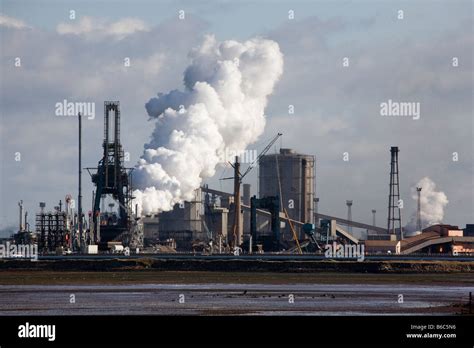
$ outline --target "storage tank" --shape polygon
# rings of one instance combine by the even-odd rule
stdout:
[[[279,154],[269,154],[262,157],[260,161],[259,174],[259,197],[280,195],[281,191],[281,199],[282,207],[287,209],[290,218],[305,223],[314,223],[315,172],[315,156],[298,153],[291,149],[281,148]],[[288,225],[284,229],[284,237],[291,239],[292,235]],[[299,238],[305,238],[304,232],[295,226],[299,234]]]

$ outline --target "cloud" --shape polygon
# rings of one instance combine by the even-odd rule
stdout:
[[[371,208],[377,209],[378,226],[386,223],[390,146],[399,145],[401,193],[405,201],[404,222],[416,208],[409,189],[422,177],[429,176],[449,197],[443,220],[447,223],[462,225],[473,220],[472,143],[472,54],[473,40],[470,1],[458,4],[458,8],[470,8],[463,13],[452,12],[452,5],[440,5],[426,13],[421,5],[413,4],[423,14],[411,29],[404,23],[388,23],[368,10],[368,18],[355,23],[354,16],[335,10],[332,19],[308,18],[291,21],[284,20],[282,25],[272,28],[270,22],[265,22],[268,32],[256,33],[277,42],[285,58],[285,70],[265,109],[266,125],[262,139],[270,139],[279,131],[283,132],[282,145],[317,156],[317,190],[321,212],[344,217],[346,213],[345,199],[354,199],[353,219],[371,223]],[[34,212],[40,200],[53,203],[76,190],[76,122],[72,119],[53,117],[55,103],[65,98],[96,102],[96,120],[84,122],[84,165],[94,166],[101,156],[102,126],[102,104],[103,100],[120,99],[122,112],[122,140],[125,151],[131,151],[131,167],[138,159],[154,125],[145,121],[148,115],[142,104],[158,91],[168,91],[182,87],[183,72],[189,64],[188,49],[202,40],[202,35],[211,28],[219,28],[218,21],[209,23],[187,12],[185,21],[169,18],[152,27],[120,20],[113,21],[91,17],[89,22],[64,22],[63,33],[39,29],[25,30],[24,23],[14,26],[1,25],[2,49],[0,53],[2,78],[1,105],[2,192],[0,214],[15,224],[17,200],[22,199],[29,204],[28,211]],[[396,100],[420,101],[422,113],[419,121],[396,118],[381,118],[378,105],[389,98]],[[219,181],[220,173],[207,181],[213,187],[232,190],[230,181]],[[86,173],[83,178],[85,201],[89,203],[92,186]],[[26,161],[15,163],[12,155],[20,150]],[[459,58],[460,67],[454,68],[450,65],[453,55]],[[350,68],[342,68],[342,57],[350,57]],[[14,57],[21,57],[22,68],[13,67]],[[376,13],[390,12],[390,6],[381,5]],[[343,161],[342,153],[347,151],[351,157],[347,163]],[[130,57],[131,67],[124,68],[124,57]],[[459,153],[459,162],[451,161],[453,151]],[[288,115],[289,104],[295,106],[295,115]],[[217,38],[230,39],[218,30]],[[244,20],[245,11],[235,11]],[[257,176],[254,170],[245,179]]]
[[[472,20],[447,21],[437,28],[438,34],[397,28],[397,40],[391,40],[392,30],[382,21],[366,20],[370,25],[362,31],[354,30],[349,19],[322,20],[315,18],[307,18],[299,21],[287,22],[264,35],[278,42],[285,57],[285,73],[270,100],[266,135],[282,131],[284,147],[292,147],[301,152],[315,154],[317,158],[317,193],[321,200],[320,210],[334,216],[346,216],[345,199],[354,199],[353,218],[370,223],[370,208],[377,208],[379,222],[386,220],[389,172],[390,145],[400,146],[400,167],[401,193],[408,205],[403,214],[412,209],[410,186],[420,178],[428,175],[441,186],[450,198],[451,203],[445,210],[445,222],[461,225],[471,220],[474,209],[472,175],[465,169],[472,168],[472,92],[472,48],[474,41],[470,27]],[[392,100],[421,102],[421,119],[417,121],[399,118],[384,118],[380,116],[379,102]],[[464,154],[462,161],[455,162],[451,160],[453,151]],[[342,57],[350,57],[350,66],[346,68],[342,65]],[[452,67],[452,57],[459,57],[459,67]],[[293,105],[296,113],[288,114],[288,105]],[[343,161],[343,152],[348,152],[351,160]]]
[[[99,40],[104,38],[111,37],[120,40],[129,35],[139,32],[145,32],[150,31],[150,27],[142,20],[135,18],[124,18],[114,22],[103,19],[84,16],[79,19],[79,20],[68,23],[63,22],[57,25],[56,31],[62,35],[67,35],[69,34],[82,36],[90,39]]]
[[[206,36],[202,44],[191,51],[192,62],[186,69],[184,74],[185,92],[174,90],[167,94],[159,94],[157,98],[152,98],[146,105],[149,116],[157,119],[151,142],[145,144],[145,150],[136,167],[134,175],[138,190],[133,191],[139,211],[148,214],[171,210],[175,204],[192,198],[194,190],[200,187],[202,180],[213,176],[220,161],[219,154],[226,150],[235,151],[243,151],[261,135],[265,126],[264,110],[267,103],[267,96],[272,93],[275,84],[279,79],[283,71],[283,57],[276,42],[257,38],[242,42],[231,40],[219,42],[212,36]]]
[[[83,166],[95,166],[101,157],[101,145],[103,133],[103,100],[119,100],[121,104],[121,120],[122,142],[125,151],[130,153],[130,161],[126,165],[131,166],[138,160],[144,142],[150,137],[150,125],[146,122],[147,116],[143,103],[157,91],[175,88],[182,84],[182,72],[188,64],[188,49],[201,39],[207,26],[206,22],[190,15],[185,22],[167,18],[147,31],[137,31],[118,40],[95,40],[90,37],[99,33],[94,30],[88,33],[67,35],[52,31],[38,29],[22,30],[1,27],[2,45],[0,52],[0,61],[2,65],[2,84],[9,87],[1,89],[0,148],[1,165],[0,177],[0,227],[16,223],[16,201],[23,199],[27,210],[32,214],[37,210],[38,201],[45,201],[50,208],[68,193],[75,195],[77,188],[77,119],[73,117],[55,117],[55,103],[63,101],[96,102],[96,118],[83,121]],[[88,173],[83,171],[84,194],[84,207],[90,202],[92,186]],[[128,31],[120,27],[125,21],[117,21],[113,31],[119,36]],[[21,67],[14,66],[15,57],[21,58]],[[15,161],[16,152],[21,153],[21,161]],[[125,66],[125,58],[129,58],[130,66]]]
[[[15,29],[27,29],[31,28],[24,21],[11,17],[7,16],[3,14],[0,14],[0,27],[3,27]]]

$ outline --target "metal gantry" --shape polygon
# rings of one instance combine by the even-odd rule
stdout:
[[[131,220],[132,211],[131,207],[132,197],[132,180],[131,173],[134,169],[124,167],[124,153],[120,140],[120,106],[118,101],[106,101],[104,104],[104,129],[103,156],[96,168],[87,168],[96,187],[92,215],[92,222],[93,238],[95,243],[111,241],[116,239],[130,232],[132,227]],[[107,195],[111,196],[118,204],[119,215],[116,219],[108,216],[102,220],[100,215],[107,212],[101,210],[101,202]],[[95,169],[95,173],[90,172]]]

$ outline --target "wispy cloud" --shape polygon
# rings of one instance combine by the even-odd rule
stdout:
[[[137,32],[145,32],[150,31],[150,26],[140,19],[134,18],[124,18],[114,22],[104,19],[85,16],[76,21],[71,21],[70,23],[64,22],[58,24],[56,29],[59,34],[64,35],[77,35],[85,37],[89,39],[101,39],[109,37],[115,38],[119,40]]]
[[[24,21],[11,17],[4,15],[5,14],[0,14],[0,26],[3,27],[11,28],[16,29],[27,29],[31,28],[31,27],[27,25]]]

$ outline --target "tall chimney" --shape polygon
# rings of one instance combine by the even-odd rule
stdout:
[[[25,231],[29,231],[28,220],[28,213],[29,212],[25,211],[24,218],[24,223]]]
[[[242,236],[241,213],[241,207],[240,186],[241,186],[239,157],[235,155],[234,172],[234,213],[233,236],[233,244],[232,242],[233,247],[238,247],[242,242]]]
[[[243,204],[250,206],[251,186],[252,185],[245,183],[247,184],[243,184]],[[250,233],[250,215],[249,211],[245,210],[243,213],[243,229],[244,233]]]
[[[421,232],[422,231],[421,212],[421,192],[422,188],[420,187],[416,187],[417,193],[417,199],[418,197],[417,206],[417,224],[416,229]]]
[[[21,199],[19,203],[18,202],[19,210],[19,230],[20,232],[23,231],[23,202]]]
[[[80,113],[78,113],[78,119],[79,125],[78,123],[79,132],[78,137],[79,135],[79,141],[78,148],[79,146],[78,159],[78,214],[78,226],[80,242],[80,247],[83,252],[84,250],[84,240],[83,236],[82,215],[82,204],[81,181],[81,177],[82,173],[81,166],[81,158],[82,136],[82,127],[81,120],[82,118]]]
[[[351,209],[353,202],[352,200],[346,200],[347,210],[347,220],[349,221],[348,228],[348,232],[351,233],[352,233],[352,225],[350,224],[352,221],[352,214]]]

